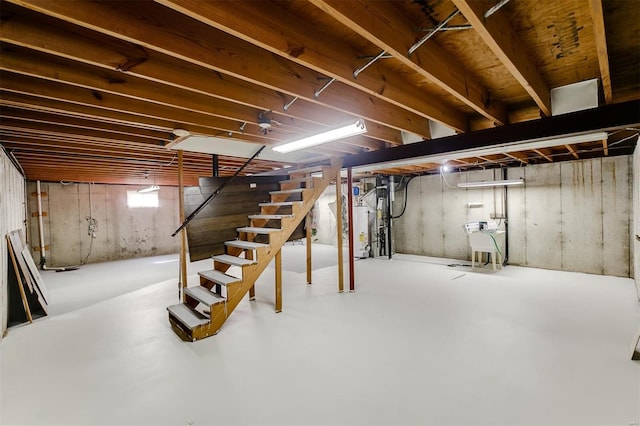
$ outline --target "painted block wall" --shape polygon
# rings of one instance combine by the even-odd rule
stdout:
[[[4,150],[0,146],[0,235],[3,239],[0,243],[0,325],[1,330],[0,336],[3,336],[7,328],[8,296],[8,270],[9,266],[8,255],[8,250],[5,236],[8,232],[20,229],[25,230],[25,181],[22,175],[10,160]]]
[[[171,238],[171,234],[179,225],[178,189],[174,187],[161,187],[159,193],[159,208],[128,208],[127,203],[127,190],[136,190],[140,187],[121,185],[75,184],[49,183],[41,182],[41,191],[47,195],[42,199],[43,209],[47,216],[43,217],[45,246],[50,246],[46,253],[46,259],[48,267],[76,265],[130,258],[176,253],[180,247],[179,237]],[[28,182],[29,227],[32,236],[30,244],[34,259],[37,263],[40,258],[39,250],[36,187],[36,182]],[[90,217],[98,223],[94,238],[89,232]]]
[[[636,148],[633,157],[633,206],[633,227],[634,231],[631,236],[633,251],[633,262],[635,282],[639,301],[640,301],[640,149]]]
[[[471,189],[454,188],[457,182],[502,179],[500,172],[493,170],[446,174],[446,181],[439,175],[417,177],[408,184],[408,201],[406,214],[395,221],[395,242],[396,252],[466,260],[471,260],[467,237],[461,227],[465,222],[488,219],[492,213],[502,214],[507,207],[508,217],[509,263],[522,266],[627,277],[632,276],[635,262],[631,244],[633,168],[631,155],[507,169],[507,179],[525,178],[525,187],[509,187],[506,207],[504,204],[504,190],[499,188]],[[467,208],[467,202],[483,202],[482,208]],[[402,195],[397,194],[396,205],[402,201]]]

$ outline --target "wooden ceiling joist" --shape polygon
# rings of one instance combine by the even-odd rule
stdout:
[[[580,158],[575,148],[571,145],[570,144],[566,144],[565,146],[566,148],[572,155],[575,159],[579,159]]]
[[[109,124],[104,122],[81,119],[53,114],[3,107],[0,111],[0,118],[26,121],[30,122],[82,129],[104,131],[113,134],[121,134],[123,138],[130,136],[140,137],[149,139],[149,143],[162,144],[166,143],[167,139],[167,133],[158,131],[132,127],[121,124]]]
[[[280,56],[321,73],[359,91],[364,91],[369,95],[402,108],[407,108],[416,114],[442,122],[458,130],[465,131],[467,125],[464,117],[446,105],[432,99],[428,103],[424,98],[417,95],[414,90],[407,90],[406,80],[388,71],[383,75],[384,87],[380,87],[380,79],[364,74],[354,80],[353,71],[357,67],[358,57],[363,53],[350,50],[338,40],[302,22],[285,10],[273,5],[265,7],[258,2],[206,2],[187,0],[156,0],[160,3],[188,16]],[[426,138],[426,133],[412,131]],[[335,84],[339,90],[344,90],[343,85]],[[453,123],[453,117],[459,117],[458,121]],[[337,89],[331,86],[327,91]],[[326,90],[319,98],[326,96]]]
[[[229,102],[183,91],[169,86],[146,82],[137,78],[106,70],[92,69],[84,65],[60,64],[44,58],[38,58],[38,54],[30,54],[26,51],[20,52],[4,52],[0,69],[33,77],[40,78],[90,90],[101,95],[110,94],[156,104],[166,107],[193,111],[218,119],[220,123],[225,123],[224,130],[238,132],[242,122],[248,122],[243,132],[256,137],[262,137],[258,123],[258,115],[260,111]],[[284,131],[296,131],[291,128],[285,127]]]
[[[538,149],[533,149],[533,153],[534,152],[546,160],[550,162],[551,162],[555,161],[553,159],[551,150],[547,148],[542,148]]]
[[[120,71],[124,75],[132,75],[152,81],[165,84],[265,111],[277,112],[276,120],[289,125],[295,125],[293,116],[283,110],[285,99],[281,93],[228,76],[222,76],[198,66],[181,63],[173,58],[155,52],[135,50],[141,58],[131,58],[131,44],[122,42],[105,35],[99,35],[104,39],[99,42],[85,35],[55,28],[51,18],[42,25],[25,22],[23,17],[16,15],[9,20],[5,20],[0,23],[0,40],[25,47],[87,64]],[[327,126],[343,123],[355,116],[342,113],[332,109],[301,100],[295,104],[295,117],[317,125]],[[366,136],[399,145],[402,139],[399,131],[379,125],[370,125]],[[255,121],[255,116],[249,121]]]
[[[545,116],[551,116],[550,90],[539,72],[533,59],[529,54],[529,50],[521,42],[511,27],[507,17],[499,11],[485,19],[484,14],[492,4],[487,1],[465,0],[451,0],[454,4],[463,14],[487,45],[506,67],[532,98]]]
[[[503,154],[515,160],[517,160],[524,164],[529,164],[529,160],[527,155],[523,153],[515,152],[508,153],[506,152]]]
[[[153,118],[159,118],[164,120],[196,125],[211,129],[205,134],[214,136],[230,133],[235,134],[243,140],[260,143],[264,143],[265,139],[261,137],[242,134],[232,120],[221,119],[182,109],[174,109],[169,107],[107,93],[102,93],[53,81],[27,76],[3,72],[2,77],[2,86],[5,91],[73,103],[81,105],[107,109],[113,111]]]
[[[589,2],[591,14],[593,22],[593,27],[600,74],[604,96],[605,103],[611,103],[613,100],[613,95],[609,65],[609,61],[606,37],[605,25],[602,4],[602,0],[590,0]]]
[[[417,35],[411,22],[400,14],[394,12],[394,5],[386,1],[367,2],[363,1],[319,0],[311,0],[313,4],[337,20],[377,46],[411,69],[439,86],[487,118],[499,124],[506,124],[506,114],[503,106],[496,100],[491,98],[487,89],[480,84],[462,65],[456,62],[433,41],[426,43],[409,56],[407,51],[415,41]],[[452,127],[459,131],[466,131],[434,117],[430,118]],[[368,14],[362,13],[363,8],[367,8]],[[186,0],[165,0],[173,2]],[[357,76],[359,80],[364,77]]]
[[[213,34],[212,28],[176,13],[169,17],[166,9],[147,1],[119,3],[107,2],[70,2],[63,0],[5,0],[38,12],[163,53],[200,66],[316,103],[334,108],[345,113],[354,114],[378,123],[424,136],[428,136],[428,124],[416,114],[407,115],[405,110],[386,101],[372,97],[349,86],[328,88],[318,99],[313,95],[318,86],[320,74],[288,60],[275,58],[271,53],[222,32]],[[135,13],[146,14],[147,20],[134,20]],[[163,28],[164,24],[171,28]]]
[[[245,142],[269,146],[360,119],[365,121],[368,133],[309,148],[304,161],[313,163],[334,156],[344,156],[344,165],[392,174],[438,173],[440,165],[427,158],[464,158],[448,163],[460,170],[593,158],[599,156],[630,154],[637,142],[616,131],[639,126],[640,85],[638,81],[640,33],[640,2],[566,1],[429,0],[411,1],[378,0],[236,1],[166,0],[3,0],[0,27],[0,144],[22,163],[28,179],[137,183],[142,179],[138,165],[121,163],[126,160],[165,165],[157,178],[166,184],[178,184],[172,147],[179,139],[173,130],[184,129],[191,135],[224,139],[226,144]],[[549,89],[601,77],[606,104],[594,110],[550,117]],[[538,147],[538,153],[514,145],[520,141],[550,139],[607,130],[612,146],[605,141]],[[185,168],[193,184],[197,174],[211,175],[212,154],[185,152]],[[218,156],[221,175],[233,174],[247,159]],[[284,163],[255,159],[244,174],[277,170]],[[435,123],[454,129],[457,135],[441,137]],[[467,31],[439,31],[466,23]],[[500,10],[490,15],[484,13],[497,4]]]

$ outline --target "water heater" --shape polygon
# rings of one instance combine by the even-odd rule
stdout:
[[[363,258],[369,257],[369,210],[367,206],[354,206],[354,225],[353,229],[354,235],[354,254],[356,257]]]

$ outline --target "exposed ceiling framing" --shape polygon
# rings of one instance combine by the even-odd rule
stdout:
[[[178,127],[196,135],[269,146],[357,118],[365,119],[368,133],[315,148],[307,153],[311,157],[338,155],[363,158],[393,156],[410,137],[431,141],[433,122],[445,126],[462,136],[551,116],[550,89],[590,79],[599,79],[603,106],[640,99],[640,2],[629,0],[606,2],[599,0],[519,0],[515,1],[479,0],[312,0],[250,1],[148,0],[1,0],[0,16],[0,143],[21,164],[28,179],[36,180],[144,184],[146,174],[158,184],[177,184],[176,151],[166,147],[176,138],[172,131]],[[634,148],[636,130],[623,128],[612,131],[607,139],[456,159],[455,169],[531,164],[630,153]],[[197,176],[212,175],[212,158],[208,153],[184,152],[186,184],[197,184]],[[424,163],[381,169],[386,174],[416,174],[438,171],[439,162]],[[220,156],[220,175],[232,174],[244,162],[244,158]],[[263,173],[288,164],[257,159],[245,173]]]

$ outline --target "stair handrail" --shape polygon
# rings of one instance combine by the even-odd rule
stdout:
[[[227,185],[237,177],[240,172],[242,172],[248,164],[262,152],[266,145],[263,145],[228,179],[222,183],[219,187],[192,212],[179,227],[175,230],[171,236],[174,237],[193,220],[202,209],[212,201]]]

